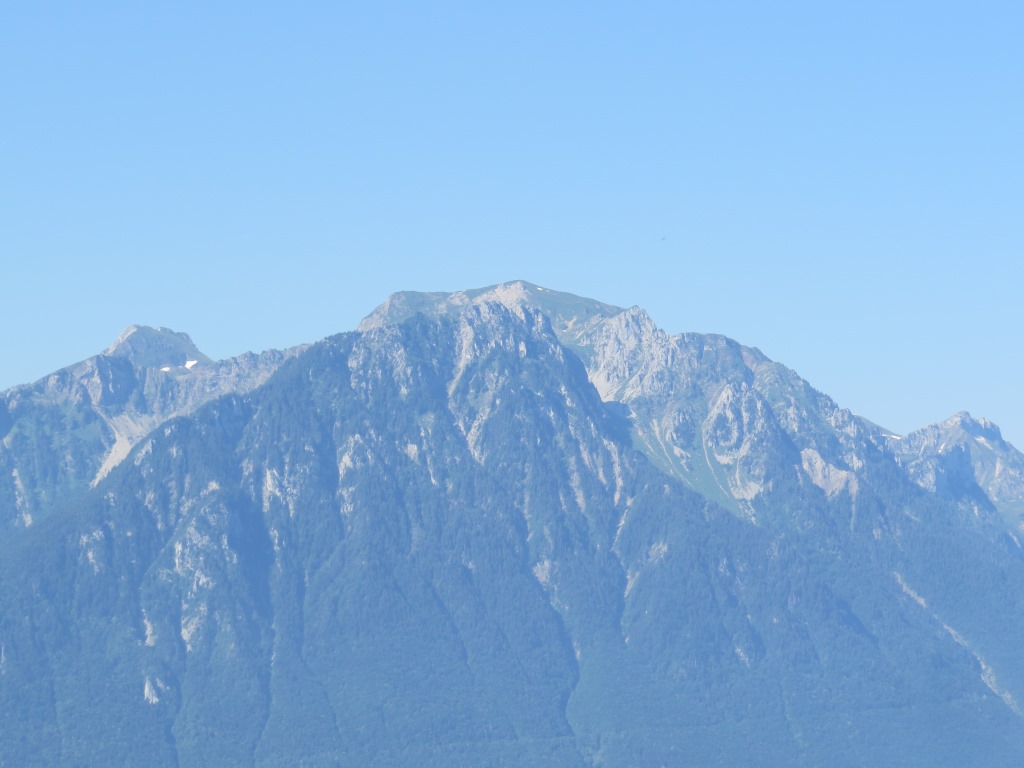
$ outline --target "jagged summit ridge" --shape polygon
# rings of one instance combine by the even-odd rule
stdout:
[[[517,282],[459,294],[399,294],[360,332],[335,334],[284,361],[282,352],[165,372],[119,355],[99,355],[0,399],[0,510],[10,513],[0,557],[0,762],[14,764],[283,765],[549,765],[571,768],[642,764],[1016,766],[1024,749],[1024,668],[1019,653],[1024,567],[1017,536],[992,513],[960,463],[942,467],[944,482],[931,492],[914,484],[881,430],[845,411],[789,369],[724,336],[665,333],[642,309],[613,307]],[[976,429],[963,415],[948,430]]]
[[[264,382],[287,359],[303,351],[305,345],[288,350],[246,354],[216,362],[201,352],[186,333],[132,324],[103,352],[50,374],[33,383],[20,385],[0,394],[0,522],[26,528],[44,517],[54,500],[98,483],[124,460],[134,445],[166,420],[189,413],[224,394],[247,392]]]
[[[985,418],[974,418],[966,411],[961,411],[940,422],[920,428],[900,439],[889,438],[891,448],[906,471],[919,486],[933,492],[951,493],[976,502],[982,507],[992,504],[1012,528],[1024,531],[1024,454],[1004,440],[998,426]]]
[[[493,302],[514,310],[528,304],[548,316],[556,330],[571,335],[581,332],[582,328],[597,320],[614,316],[624,310],[620,307],[566,293],[544,288],[522,280],[517,280],[481,288],[448,293],[406,291],[393,294],[365,318],[358,327],[358,331],[366,331],[382,325],[402,322],[418,312],[432,317],[457,314],[469,305]]]
[[[670,334],[658,327],[648,313],[638,306],[625,308],[549,289],[522,280],[448,294],[405,292],[392,295],[359,325],[361,331],[401,323],[415,315],[456,317],[474,305],[500,304],[521,317],[526,307],[547,317],[560,342],[579,357],[602,400],[628,406],[635,444],[656,464],[697,491],[752,519],[799,487],[819,489],[830,504],[844,508],[852,526],[857,524],[855,499],[885,472],[906,473],[917,486],[934,493],[937,456],[955,431],[958,444],[968,440],[975,446],[973,467],[962,467],[956,472],[981,485],[953,495],[1007,512],[1024,499],[1024,482],[1018,482],[1014,449],[1003,441],[995,424],[963,413],[902,439],[843,408],[787,367],[725,336],[705,333]],[[1004,456],[1001,462],[993,461],[992,450]],[[893,466],[898,456],[903,469]]]
[[[1024,514],[1024,456],[1003,440],[996,425],[963,412],[902,438],[848,412],[786,367],[725,336],[702,333],[668,334],[639,306],[625,308],[518,280],[456,292],[401,292],[393,294],[360,323],[358,332],[369,333],[395,327],[416,316],[454,321],[463,366],[486,349],[472,341],[479,320],[502,325],[500,309],[522,320],[547,323],[560,344],[578,357],[602,401],[624,405],[632,426],[634,444],[661,468],[701,494],[754,520],[799,487],[816,489],[856,527],[855,499],[871,487],[878,466],[900,465],[895,471],[927,492],[952,495],[973,510],[999,510],[1014,529]],[[46,378],[38,395],[51,399],[90,400],[104,424],[105,456],[91,478],[98,482],[149,431],[170,416],[185,413],[219,393],[248,390],[265,380],[283,358],[276,356],[216,362],[205,356],[185,333],[133,324],[101,355]],[[28,467],[20,469],[22,484],[29,476]]]
[[[188,366],[188,362],[208,364],[213,361],[200,351],[187,333],[174,331],[164,327],[155,328],[141,325],[130,325],[120,335],[102,354],[110,356],[128,358],[134,365],[145,368],[176,367]]]

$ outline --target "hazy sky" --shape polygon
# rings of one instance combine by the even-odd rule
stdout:
[[[1020,295],[1024,284],[1024,5],[1019,2],[519,2],[61,3],[11,1],[0,12],[0,388],[24,382],[102,350],[131,322],[185,330],[214,358],[303,342],[348,329],[396,289],[453,290],[518,278],[621,305],[640,304],[668,331],[721,331],[782,361],[856,412],[901,433],[965,408],[1000,423],[1006,436],[1024,448]]]

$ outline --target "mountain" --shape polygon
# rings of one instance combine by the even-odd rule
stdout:
[[[758,349],[743,346],[723,336],[708,334],[667,334],[639,307],[624,309],[541,288],[521,281],[478,290],[449,294],[397,293],[362,322],[362,331],[402,321],[415,314],[456,316],[468,306],[497,302],[517,312],[532,305],[549,318],[558,340],[579,357],[602,400],[628,406],[634,443],[656,465],[702,495],[752,520],[766,514],[788,514],[784,509],[794,494],[845,517],[852,528],[858,526],[858,509],[875,490],[895,484],[912,494],[907,477],[895,464],[887,432],[846,411],[787,368],[766,358]]]
[[[207,364],[214,362],[198,350],[188,335],[165,328],[152,328],[144,326],[132,325],[127,328],[105,352],[106,356],[127,358],[137,368],[164,368],[168,369],[185,367],[187,371],[199,363]]]
[[[191,412],[203,404],[226,394],[247,392],[265,381],[285,360],[305,348],[250,354],[215,362],[199,351],[185,333],[132,325],[103,353],[54,373],[33,384],[13,388],[0,394],[0,525],[29,527],[58,503],[95,484],[125,457],[139,440],[168,419]]]
[[[985,419],[974,420],[969,413],[961,412],[942,422],[924,427],[902,438],[890,435],[892,449],[912,479],[925,489],[965,500],[972,509],[984,510],[996,509],[1013,529],[1024,533],[1024,455],[1003,439],[998,427]]]
[[[454,294],[395,294],[353,331],[292,352],[261,379],[241,377],[204,402],[162,406],[159,425],[136,440],[125,458],[98,477],[109,444],[81,439],[80,481],[61,497],[39,484],[34,525],[21,523],[16,499],[2,499],[7,527],[0,543],[0,762],[6,764],[293,765],[1016,765],[1024,749],[1024,667],[1017,647],[1024,628],[1024,558],[994,501],[960,485],[924,483],[886,432],[854,416],[760,353],[717,335],[666,335],[638,308],[623,309],[518,282]],[[22,406],[4,429],[38,439],[6,446],[10,460],[27,467],[22,445],[60,465],[69,438],[53,439],[53,412]],[[142,378],[180,392],[211,362],[179,370],[150,357]],[[66,368],[63,407],[73,413],[103,413]],[[42,383],[3,394],[36,404],[50,390]],[[134,396],[133,419],[158,399]]]

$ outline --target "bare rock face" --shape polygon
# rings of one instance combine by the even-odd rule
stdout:
[[[190,368],[199,363],[209,364],[213,361],[198,350],[188,335],[165,328],[152,328],[144,326],[131,325],[119,337],[103,354],[107,356],[127,358],[134,366],[140,368],[185,367]]]
[[[417,314],[431,317],[454,316],[468,308],[494,302],[521,313],[526,306],[546,316],[560,342],[579,357],[602,399],[628,407],[635,442],[659,467],[740,515],[754,519],[790,507],[785,500],[796,488],[821,491],[821,501],[853,526],[867,523],[857,512],[858,497],[909,479],[921,488],[958,499],[976,514],[997,508],[1014,528],[1024,516],[1024,456],[1003,441],[996,426],[962,415],[901,440],[844,409],[786,367],[765,357],[760,351],[713,334],[667,334],[639,307],[624,309],[517,281],[472,291],[425,294],[410,292],[393,295],[362,322],[361,330],[403,321]],[[953,445],[961,445],[963,455],[953,452]]]
[[[0,396],[0,507],[7,525],[0,550],[0,764],[197,766],[704,765],[827,765],[1015,766],[1024,754],[1023,539],[994,510],[1013,494],[1012,451],[992,425],[963,416],[899,440],[853,415],[761,352],[715,334],[667,334],[640,308],[624,309],[516,282],[452,294],[395,294],[353,331],[301,349],[210,362],[182,333],[133,328],[106,353]]]
[[[901,438],[893,436],[889,438],[892,449],[907,472],[921,487],[933,492],[952,495],[979,512],[995,507],[1012,528],[1024,532],[1024,455],[1003,439],[998,426],[983,418],[975,420],[968,412],[960,412],[942,422],[926,426]]]
[[[27,527],[56,502],[97,483],[125,458],[138,441],[167,420],[189,413],[218,396],[249,391],[265,381],[285,360],[305,347],[246,355],[215,362],[200,352],[185,333],[132,325],[103,353],[54,373],[33,384],[15,387],[0,395],[0,424],[6,424],[0,449],[0,498],[8,502],[0,508],[9,511],[0,524]]]

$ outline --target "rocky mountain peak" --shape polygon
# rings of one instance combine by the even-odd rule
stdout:
[[[457,314],[469,305],[493,302],[501,304],[511,309],[524,306],[533,307],[549,317],[556,332],[570,343],[595,322],[622,312],[622,308],[569,294],[544,288],[522,280],[516,280],[486,287],[449,293],[443,292],[420,292],[408,291],[392,294],[360,323],[358,330],[364,332],[383,325],[400,323],[418,313],[431,317]]]
[[[961,411],[943,421],[920,428],[900,439],[890,439],[890,446],[909,475],[918,485],[933,492],[938,490],[942,475],[962,475],[966,473],[960,465],[969,466],[972,481],[992,502],[1012,528],[1019,529],[1024,522],[1024,454],[1005,441],[998,426],[987,419],[973,417],[966,411]]]
[[[939,424],[940,428],[961,430],[972,437],[1003,442],[1000,429],[996,424],[984,418],[974,418],[968,411],[961,411]]]
[[[190,366],[188,362],[208,364],[213,361],[197,348],[188,334],[161,327],[156,328],[139,325],[131,325],[123,331],[116,341],[104,351],[104,355],[127,358],[137,367],[148,368]]]
[[[108,351],[19,389],[0,404],[0,611],[0,764],[291,765],[343,762],[371,766],[523,765],[590,766],[644,764],[816,764],[1014,765],[1024,749],[1021,593],[1024,589],[1024,457],[996,439],[999,429],[964,412],[900,440],[844,410],[786,367],[721,335],[665,332],[639,307],[625,309],[516,281],[460,293],[395,293],[353,333],[340,333],[302,350],[249,355],[184,369],[202,356],[184,333],[133,325]]]
[[[900,448],[913,448],[923,450],[943,452],[955,445],[963,443],[976,444],[984,448],[1004,450],[1008,447],[1002,437],[999,427],[994,423],[984,418],[974,418],[968,411],[961,411],[940,422],[923,427],[907,435],[901,442]]]

